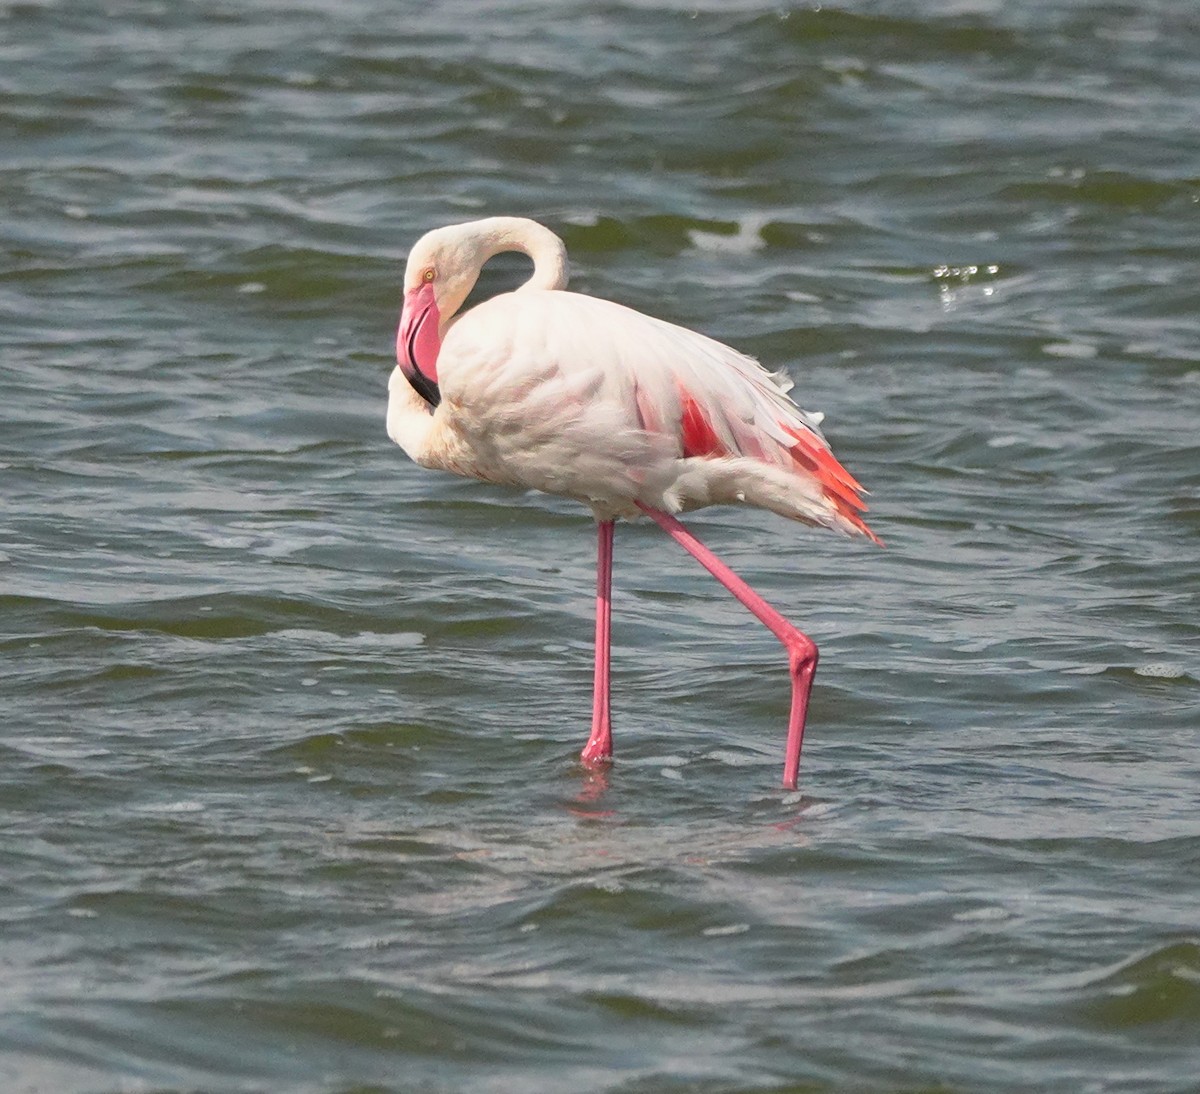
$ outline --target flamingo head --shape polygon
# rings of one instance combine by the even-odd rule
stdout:
[[[404,281],[404,300],[397,337],[397,364],[415,390],[433,408],[440,403],[437,363],[443,337],[476,283],[483,266],[491,257],[505,251],[519,251],[534,260],[534,274],[525,287],[544,289],[565,289],[569,275],[564,243],[547,228],[523,217],[493,217],[473,222],[445,226],[426,233],[414,245],[408,257]]]
[[[434,408],[441,402],[437,376],[437,360],[446,327],[470,292],[488,255],[486,242],[469,224],[445,227],[429,232],[415,244],[408,257],[404,282],[404,299],[397,335],[397,361],[401,370],[417,392]]]

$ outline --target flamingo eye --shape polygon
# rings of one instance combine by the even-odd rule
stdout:
[[[431,267],[424,270],[422,274],[422,281],[425,283],[430,283],[434,281],[436,276],[436,272],[434,268]]]

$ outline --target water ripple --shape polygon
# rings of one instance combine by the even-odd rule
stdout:
[[[0,1075],[4,1089],[453,1090],[1192,1090],[1197,1072],[1197,582],[1196,63],[1197,20],[1172,1],[784,7],[749,0],[387,5],[378,3],[0,3],[0,400],[0,629],[5,1003],[0,1008]],[[800,793],[776,790],[789,695],[779,646],[651,526],[619,528],[615,582],[616,767],[592,774],[575,762],[589,725],[594,534],[576,505],[421,472],[388,443],[381,425],[405,246],[427,227],[495,211],[538,216],[567,240],[577,286],[725,338],[792,376],[846,463],[869,487],[882,553],[737,510],[695,514],[696,531],[822,644]],[[479,296],[516,285],[527,266],[502,259],[484,271]]]

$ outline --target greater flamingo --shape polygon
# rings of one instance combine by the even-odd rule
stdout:
[[[879,541],[863,521],[862,488],[833,455],[818,427],[822,416],[804,413],[787,395],[791,382],[720,342],[606,300],[566,291],[568,267],[564,244],[552,231],[527,218],[496,217],[434,229],[418,240],[408,256],[387,415],[388,434],[420,466],[573,498],[590,507],[598,524],[598,550],[594,694],[591,734],[580,758],[589,767],[611,760],[610,687],[610,603],[614,521],[646,515],[695,558],[779,638],[787,651],[793,688],[782,784],[795,790],[807,707],[818,656],[817,647],[691,534],[672,514],[714,504],[741,503],[765,508],[793,520]],[[533,260],[533,274],[525,284],[457,315],[488,259],[505,251],[521,252]]]

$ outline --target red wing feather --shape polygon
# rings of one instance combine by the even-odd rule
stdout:
[[[840,463],[818,435],[797,428],[785,422],[779,422],[780,427],[795,441],[788,450],[794,461],[821,486],[824,496],[845,521],[877,544],[883,544],[859,516],[867,508],[862,499],[863,488]],[[688,458],[718,458],[734,455],[720,439],[700,404],[685,390],[681,390],[680,439],[683,457]]]
[[[697,402],[685,392],[681,392],[682,411],[680,426],[682,450],[683,457],[719,457],[731,455],[715,433],[711,423]]]
[[[833,454],[815,435],[799,431],[783,422],[779,425],[796,440],[790,451],[794,460],[818,481],[826,497],[842,517],[878,545],[883,542],[872,532],[859,515],[868,508],[862,499],[863,488],[840,463]]]

